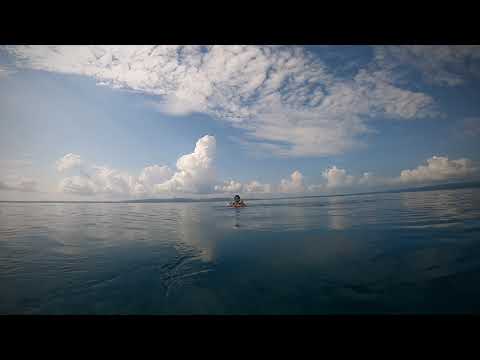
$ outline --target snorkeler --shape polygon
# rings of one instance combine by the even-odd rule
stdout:
[[[231,207],[244,207],[247,205],[241,199],[239,195],[235,195],[234,198],[234,199],[230,204]]]

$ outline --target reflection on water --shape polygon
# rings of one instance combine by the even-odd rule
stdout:
[[[463,191],[449,190],[412,193],[401,193],[401,199],[402,205],[407,209],[412,216],[407,219],[416,226],[439,226],[437,227],[457,225],[464,223],[465,221],[478,219],[478,207],[480,203],[479,191],[474,189],[468,189]]]
[[[204,226],[210,222],[206,217],[206,214],[197,206],[179,206],[177,214],[177,229],[180,241],[183,245],[179,248],[184,249],[186,246],[195,250],[197,254],[196,256],[206,262],[214,260],[215,254],[215,246],[218,234],[211,232],[211,228]]]
[[[319,198],[250,201],[247,208],[233,209],[222,203],[124,204],[68,204],[4,203],[0,205],[0,313],[152,313],[156,314],[213,313],[224,314],[277,313],[440,312],[480,312],[480,292],[475,285],[480,279],[480,189],[462,189],[424,192]]]
[[[234,228],[239,228],[240,226],[240,209],[235,209],[235,213],[234,220],[235,218],[234,224]]]
[[[349,203],[341,200],[340,201],[338,197],[328,198],[329,206],[325,209],[327,209],[328,218],[329,222],[329,228],[336,230],[344,230],[350,227],[349,216],[350,210],[348,207]]]

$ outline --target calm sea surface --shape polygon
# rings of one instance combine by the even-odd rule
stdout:
[[[225,203],[140,203],[134,204],[0,203],[0,314],[315,314],[392,313],[480,313],[480,189],[466,189],[302,199],[250,201],[246,209],[225,208]]]

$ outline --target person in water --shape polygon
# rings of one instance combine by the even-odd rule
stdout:
[[[234,200],[229,204],[232,206],[237,207],[246,206],[245,203],[241,199],[239,195],[235,195],[234,198]]]

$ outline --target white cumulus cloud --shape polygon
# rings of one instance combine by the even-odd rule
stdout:
[[[75,154],[71,153],[68,153],[56,162],[56,165],[57,171],[61,172],[75,168],[83,165],[83,162],[80,156],[80,155]]]
[[[197,193],[203,193],[212,192],[215,179],[215,169],[214,164],[216,149],[216,141],[214,136],[206,135],[198,140],[193,153],[185,155],[179,158],[176,164],[177,170],[170,179],[162,183],[155,185],[155,191],[160,193],[165,192],[169,192],[174,193],[178,192]]]
[[[426,160],[427,165],[421,165],[414,169],[409,169],[401,171],[400,176],[394,180],[400,183],[421,183],[453,179],[464,178],[468,177],[474,174],[478,170],[473,165],[471,160],[463,158],[455,160],[449,160],[448,157],[440,156],[434,156]]]
[[[92,195],[96,194],[111,195],[129,195],[133,193],[132,189],[135,184],[133,177],[126,173],[104,166],[100,166],[92,165],[88,166],[84,164],[85,166],[80,173],[80,175],[69,176],[61,180],[59,187],[61,192],[71,193],[79,195]]]
[[[271,184],[265,183],[255,180],[250,181],[242,184],[242,183],[234,180],[224,181],[221,185],[215,185],[215,191],[221,193],[229,193],[227,194],[236,193],[263,194],[270,193],[274,193],[274,188]]]
[[[323,171],[322,175],[326,180],[326,188],[334,188],[347,186],[351,186],[354,182],[355,178],[351,175],[348,175],[345,169],[341,169],[336,167],[337,166],[333,166]]]
[[[212,192],[216,181],[214,164],[216,149],[216,141],[213,136],[207,135],[198,140],[193,153],[181,156],[176,163],[177,171],[173,172],[168,166],[154,165],[145,167],[137,177],[125,172],[110,168],[106,166],[100,166],[86,162],[78,154],[67,154],[56,162],[57,169],[60,173],[69,170],[78,170],[78,174],[62,179],[59,186],[61,191],[80,195],[94,195],[98,194],[122,196],[149,195],[168,193],[205,193]]]
[[[229,180],[231,181],[226,181],[221,185],[215,185],[215,191],[224,193],[228,193],[241,192],[243,187],[242,183],[238,182],[234,180]]]
[[[442,181],[467,179],[473,175],[477,174],[478,168],[474,166],[472,161],[464,158],[455,160],[449,160],[448,157],[438,156],[434,156],[426,160],[426,165],[420,165],[414,169],[401,170],[399,177],[384,177],[378,176],[370,172],[365,172],[358,176],[348,174],[347,170],[338,168],[334,166],[326,169],[321,173],[326,183],[307,185],[308,192],[329,192],[338,188],[358,190],[375,187],[380,188],[397,187],[402,185],[415,184],[427,184]]]
[[[272,191],[272,186],[269,184],[262,183],[256,180],[253,180],[253,181],[246,183],[243,188],[244,192],[249,193],[271,193]]]
[[[376,187],[381,188],[412,184],[426,184],[441,181],[466,179],[477,174],[478,170],[471,160],[464,158],[453,160],[443,156],[434,156],[426,160],[426,165],[420,165],[416,168],[404,170],[396,177],[382,177],[369,172],[363,172],[360,176],[349,174],[347,170],[333,166],[326,168],[321,174],[325,182],[318,184],[309,184],[301,172],[296,170],[291,174],[289,179],[281,179],[277,186],[255,180],[243,183],[233,179],[220,183],[216,180],[214,163],[216,150],[216,142],[213,136],[208,135],[199,139],[192,153],[181,156],[177,162],[177,170],[174,172],[166,166],[155,165],[147,166],[136,176],[104,166],[92,165],[82,160],[79,174],[62,179],[59,186],[61,191],[79,195],[105,195],[121,197],[132,196],[148,196],[162,194],[178,194],[241,193],[256,194],[321,192],[328,193],[341,189],[345,191]],[[13,178],[8,183],[0,180],[0,190],[34,191],[36,184],[32,179]]]
[[[133,183],[133,178],[129,174],[113,169],[103,166],[93,166],[93,173],[91,178],[98,192],[115,195],[129,194]]]
[[[59,186],[60,191],[73,194],[80,195],[94,195],[97,190],[94,183],[90,179],[83,176],[71,176],[61,180]]]
[[[279,187],[279,192],[288,193],[300,193],[305,191],[304,178],[302,174],[302,173],[297,170],[291,174],[290,179],[291,180],[283,179],[281,181]]]
[[[146,194],[153,193],[155,185],[163,183],[169,179],[173,176],[173,171],[167,166],[152,165],[144,168],[141,172],[135,184],[134,193],[142,194]]]
[[[364,172],[357,180],[358,184],[368,186],[375,185],[382,181],[371,172]]]

